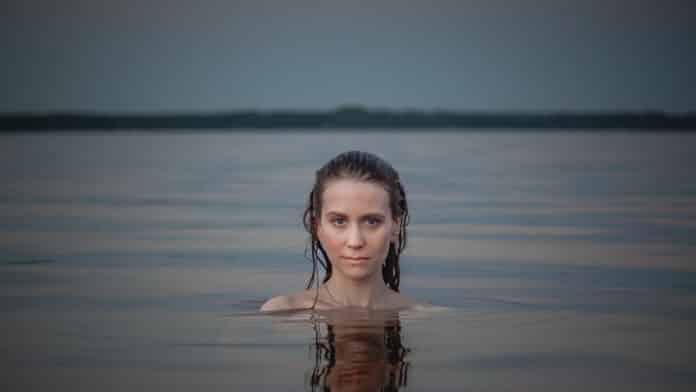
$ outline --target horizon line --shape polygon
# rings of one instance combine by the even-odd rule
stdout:
[[[598,116],[615,115],[625,115],[686,116],[696,116],[696,109],[683,111],[673,111],[657,109],[542,109],[530,110],[452,109],[390,108],[368,107],[360,105],[343,105],[330,109],[268,108],[264,109],[256,108],[208,110],[132,110],[128,111],[86,110],[50,110],[28,111],[0,111],[0,117],[25,116],[161,116],[211,116],[231,114],[248,114],[269,115],[285,113],[300,114],[330,114],[343,113],[392,114],[460,115],[490,115],[499,116],[514,115],[529,116],[566,115]]]

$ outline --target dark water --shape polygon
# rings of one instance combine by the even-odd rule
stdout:
[[[696,320],[696,135],[680,133],[595,133],[433,132],[253,133],[74,133],[3,135],[0,139],[0,299],[2,390],[281,390],[433,390],[692,390],[696,384],[696,346],[692,343]],[[300,218],[314,170],[338,152],[356,148],[376,152],[390,161],[402,174],[411,205],[410,243],[403,260],[402,291],[443,308],[390,315],[261,315],[255,311],[266,297],[300,289],[309,277]]]

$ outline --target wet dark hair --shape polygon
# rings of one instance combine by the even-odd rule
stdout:
[[[310,236],[307,252],[312,263],[312,273],[308,281],[307,290],[311,287],[314,282],[318,282],[318,265],[322,266],[325,272],[323,283],[327,282],[332,274],[332,265],[318,238],[317,230],[322,208],[322,196],[328,182],[337,179],[356,179],[381,185],[386,190],[389,197],[389,207],[394,220],[401,219],[397,241],[390,243],[388,253],[382,271],[383,280],[388,287],[395,291],[399,292],[400,276],[399,257],[406,246],[407,238],[406,227],[409,221],[408,205],[404,188],[397,171],[388,163],[376,155],[367,152],[355,151],[349,151],[340,154],[332,159],[317,171],[314,185],[309,195],[308,203],[303,215],[303,223]]]

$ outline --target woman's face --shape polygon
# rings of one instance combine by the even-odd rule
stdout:
[[[317,230],[317,235],[333,266],[333,273],[352,280],[364,280],[375,279],[375,273],[381,281],[381,267],[388,253],[390,241],[396,238],[398,231],[398,221],[393,219],[389,205],[389,195],[381,185],[355,179],[335,179],[328,182],[324,189],[322,197],[322,211]]]

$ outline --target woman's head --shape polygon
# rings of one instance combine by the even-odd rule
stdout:
[[[349,151],[336,156],[317,171],[314,185],[309,195],[308,204],[304,214],[304,225],[310,235],[309,251],[313,264],[312,274],[307,285],[308,289],[318,278],[317,263],[325,269],[324,283],[331,277],[335,267],[334,263],[339,256],[362,257],[361,240],[365,239],[366,250],[378,255],[384,260],[379,260],[383,281],[392,289],[398,292],[400,278],[399,257],[406,245],[406,228],[409,219],[407,202],[404,188],[396,171],[390,164],[373,154],[357,151]],[[356,227],[364,227],[364,229],[349,229],[349,220],[355,218],[364,219],[364,223],[356,222]],[[337,250],[337,243],[343,240],[347,251]],[[364,211],[365,215],[353,215],[345,209],[359,212]],[[337,206],[334,211],[327,211],[327,206]]]

